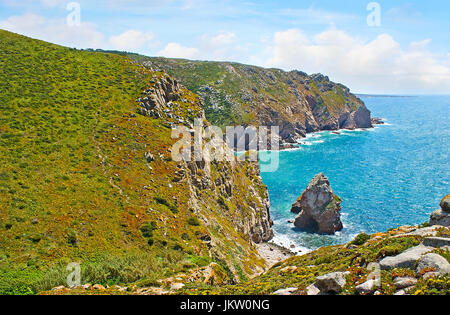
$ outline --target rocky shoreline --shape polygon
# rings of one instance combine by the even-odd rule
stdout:
[[[343,131],[353,131],[361,129],[362,130],[366,130],[375,128],[375,126],[385,125],[386,123],[383,118],[372,118],[372,127],[366,128],[342,128],[330,130],[324,130],[309,132],[304,136],[300,139],[297,141],[301,141],[301,139],[306,139],[308,135],[326,131],[330,131],[334,134],[337,135],[341,135]],[[281,140],[280,143],[280,151],[284,151],[297,149],[301,147],[302,143],[300,142],[295,143],[284,141],[286,140]]]

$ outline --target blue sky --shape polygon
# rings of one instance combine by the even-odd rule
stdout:
[[[71,1],[59,0],[0,0],[0,28],[67,46],[82,48],[97,48],[126,50],[153,56],[181,57],[190,59],[235,61],[288,70],[297,69],[310,73],[319,72],[329,75],[331,79],[348,85],[352,91],[362,93],[412,94],[450,94],[450,5],[448,1],[433,0],[425,1],[375,1],[379,4],[381,22],[379,26],[370,26],[367,22],[369,1],[352,0],[348,1],[319,0],[315,1],[293,0],[281,1],[189,0],[103,0],[93,1],[77,0],[81,10],[81,25],[67,25],[67,16],[73,12],[66,9]]]

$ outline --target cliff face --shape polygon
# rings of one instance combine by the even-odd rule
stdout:
[[[330,81],[328,77],[320,74],[310,75],[297,71],[286,72],[276,69],[267,69],[234,63],[216,62],[205,62],[159,58],[148,58],[143,63],[149,68],[163,70],[175,77],[190,90],[200,95],[204,100],[206,117],[212,124],[221,126],[234,125],[247,125],[280,126],[280,132],[282,139],[286,142],[295,142],[310,132],[325,130],[368,128],[372,127],[370,111],[366,108],[363,102],[350,92],[347,87]]]
[[[191,155],[192,161],[186,161],[178,164],[179,170],[176,174],[176,182],[187,181],[191,195],[190,206],[201,215],[201,208],[211,208],[210,200],[212,199],[218,202],[223,215],[231,221],[236,229],[246,237],[256,243],[270,240],[273,236],[269,211],[270,205],[267,189],[262,180],[257,162],[241,161],[228,162],[224,161],[193,161],[195,156]],[[174,127],[182,125],[193,129],[194,119],[201,119],[208,126],[200,99],[190,101],[184,97],[184,89],[177,81],[162,73],[157,80],[153,80],[152,87],[148,88],[138,100],[139,104],[139,112],[143,115],[158,118],[167,125]],[[232,152],[224,142],[223,146],[224,156],[233,156]],[[212,224],[206,215],[203,220],[208,224]]]

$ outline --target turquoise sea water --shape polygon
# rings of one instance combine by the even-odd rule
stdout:
[[[418,224],[428,221],[430,213],[438,208],[440,200],[450,191],[450,96],[428,96],[424,97],[368,97],[362,98],[374,117],[383,117],[388,124],[366,131],[341,131],[341,135],[325,132],[309,135],[298,150],[280,152],[280,167],[275,173],[262,173],[264,183],[268,186],[271,200],[271,214],[275,224],[274,228],[276,235],[274,241],[288,247],[295,245],[297,249],[303,251],[333,244],[341,244],[349,241],[360,232],[373,233],[387,230],[394,227]],[[291,206],[304,190],[311,179],[319,172],[323,172],[329,177],[333,190],[343,199],[342,208],[343,231],[333,236],[327,236],[304,233],[297,230],[287,221],[296,217],[290,213]]]

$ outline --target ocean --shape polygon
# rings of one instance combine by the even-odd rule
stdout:
[[[368,130],[341,131],[339,135],[329,132],[321,132],[308,135],[299,149],[280,152],[280,166],[276,172],[262,174],[264,183],[268,186],[271,203],[271,215],[274,221],[275,242],[286,247],[294,247],[299,252],[305,252],[324,246],[346,243],[362,232],[369,233],[383,232],[404,225],[417,225],[429,220],[430,213],[439,208],[440,200],[450,192],[450,96],[422,96],[418,97],[362,97],[363,101],[372,112],[372,117],[382,117],[387,124]],[[342,219],[345,229],[333,236],[318,235],[298,231],[288,220],[295,218],[295,214],[290,213],[291,206],[305,189],[312,178],[322,171],[330,180],[333,191],[342,198]]]

